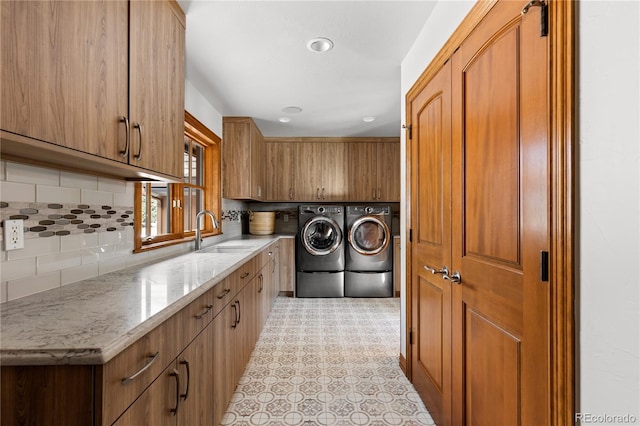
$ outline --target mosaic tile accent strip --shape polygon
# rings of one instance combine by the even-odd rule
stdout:
[[[109,232],[120,230],[133,226],[133,207],[128,207],[101,205],[42,203],[0,202],[0,219],[20,219],[24,220],[25,234],[25,239],[44,237],[69,235],[86,233]]]
[[[222,210],[221,215],[221,220],[224,221],[232,222],[241,220],[242,217],[248,214],[248,212],[244,210]]]
[[[407,379],[398,365],[400,342],[400,302],[399,298],[377,299],[302,299],[278,297],[242,378],[223,418],[222,425],[434,425],[433,421],[412,384]]]

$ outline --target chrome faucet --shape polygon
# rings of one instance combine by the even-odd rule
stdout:
[[[214,228],[219,228],[219,223],[215,216],[211,211],[207,210],[202,210],[196,214],[196,218],[195,251],[200,250],[202,241],[201,235],[200,222],[200,218],[205,214],[209,215],[212,220]]]

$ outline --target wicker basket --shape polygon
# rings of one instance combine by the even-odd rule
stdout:
[[[275,229],[275,212],[257,212],[249,211],[249,230],[250,234],[255,235],[269,235],[274,233]]]

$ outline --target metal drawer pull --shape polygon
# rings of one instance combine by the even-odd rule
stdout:
[[[148,369],[150,368],[152,364],[156,361],[159,356],[159,352],[156,352],[155,354],[147,356],[148,360],[144,367],[134,374],[128,377],[122,379],[121,383],[122,385],[126,385],[130,383],[143,373]]]
[[[250,275],[249,272],[246,272],[242,274],[240,278],[243,279]]]
[[[448,274],[449,272],[447,267],[445,266],[444,266],[439,270],[437,270],[427,265],[424,265],[424,269],[432,273],[433,274],[443,274],[443,276],[449,275]]]
[[[259,289],[258,291],[259,293],[263,291],[263,276],[261,273],[259,276]]]
[[[177,415],[179,407],[180,399],[180,392],[179,390],[180,386],[179,373],[174,368],[171,374],[170,372],[170,377],[175,377],[176,381],[176,404],[175,408],[171,408],[170,411],[174,416]]]
[[[210,312],[213,307],[213,305],[207,305],[205,311],[199,314],[197,314],[196,313],[195,318],[199,320],[199,319],[203,318],[206,314]]]
[[[241,320],[241,316],[240,301],[237,300],[235,303],[236,303],[238,307],[237,312],[238,316],[237,320],[237,324],[239,324]]]
[[[224,292],[217,296],[218,299],[222,299],[232,290],[228,289],[225,289]]]
[[[142,124],[138,123],[134,123],[133,127],[138,130],[139,136],[139,143],[140,141],[139,147],[138,154],[134,155],[134,159],[138,162],[141,158],[142,146],[143,139],[142,132]]]
[[[127,157],[129,153],[130,139],[130,134],[129,121],[128,117],[124,116],[123,116],[119,118],[119,122],[123,122],[125,123],[126,135],[125,145],[124,149],[119,151],[120,156],[123,157]]]
[[[238,323],[237,308],[236,302],[230,306],[234,309],[234,322],[232,326],[231,327],[235,329]]]
[[[187,377],[187,383],[185,393],[180,395],[181,398],[185,400],[188,398],[190,383],[190,366],[188,361],[187,360],[183,360],[179,362],[181,365],[185,365],[186,369]]]
[[[447,275],[443,275],[443,279],[450,281],[455,284],[460,284],[461,282],[461,276],[459,272],[457,271],[451,276]]]

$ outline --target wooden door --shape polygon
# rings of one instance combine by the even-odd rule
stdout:
[[[378,143],[377,156],[377,168],[376,179],[377,183],[376,200],[388,202],[400,202],[400,143]]]
[[[541,282],[541,252],[549,250],[549,215],[548,76],[547,37],[540,36],[540,8],[534,7],[523,17],[520,12],[525,2],[498,2],[452,57],[452,254],[451,271],[461,273],[461,283],[452,286],[453,424],[478,425],[544,425],[550,423],[550,336],[549,283]]]
[[[118,119],[128,115],[128,3],[124,1],[102,2],[68,2],[4,1],[0,3],[1,19],[0,29],[1,55],[0,85],[2,92],[0,99],[1,128],[6,131],[118,161],[127,161],[119,155],[126,145],[126,125]]]
[[[348,144],[348,168],[347,168],[349,199],[351,201],[374,201],[377,193],[376,177],[377,171],[377,157],[376,143],[360,142],[352,142]]]
[[[344,201],[348,199],[346,175],[345,175],[346,147],[344,143],[336,142],[320,142],[322,156],[321,170],[322,176],[322,182],[320,190],[320,200],[324,202]]]
[[[131,143],[129,156],[131,164],[177,177],[183,178],[184,98],[185,28],[169,2],[161,1],[152,2],[134,1],[130,3],[130,109]]]
[[[237,307],[233,301],[226,306],[214,320],[212,324],[213,328],[214,343],[213,362],[213,384],[214,388],[213,393],[214,420],[212,424],[219,425],[225,413],[236,385],[235,378],[235,365],[238,354],[238,346],[236,340]]]
[[[322,152],[320,144],[304,142],[302,143],[296,143],[296,163],[295,176],[296,180],[295,191],[295,201],[320,201],[320,196],[321,182],[322,176],[321,172],[322,158]]]
[[[271,201],[290,201],[294,200],[295,179],[294,174],[295,150],[295,144],[290,142],[270,142],[265,144],[266,148],[266,173],[265,182],[266,200]]]
[[[411,363],[412,381],[428,408],[437,425],[451,425],[451,283],[442,279],[442,273],[432,273],[428,268],[437,272],[444,266],[451,264],[451,189],[450,181],[451,169],[451,63],[447,62],[409,105],[413,133],[411,143],[411,191],[413,195],[411,216],[413,232],[411,270],[412,295],[411,308],[413,341],[411,347]]]
[[[207,426],[212,424],[214,417],[214,368],[213,355],[216,349],[214,345],[214,326],[211,322],[187,347],[178,357],[176,368],[180,375],[180,406],[178,414],[178,426],[190,425],[197,426]]]

